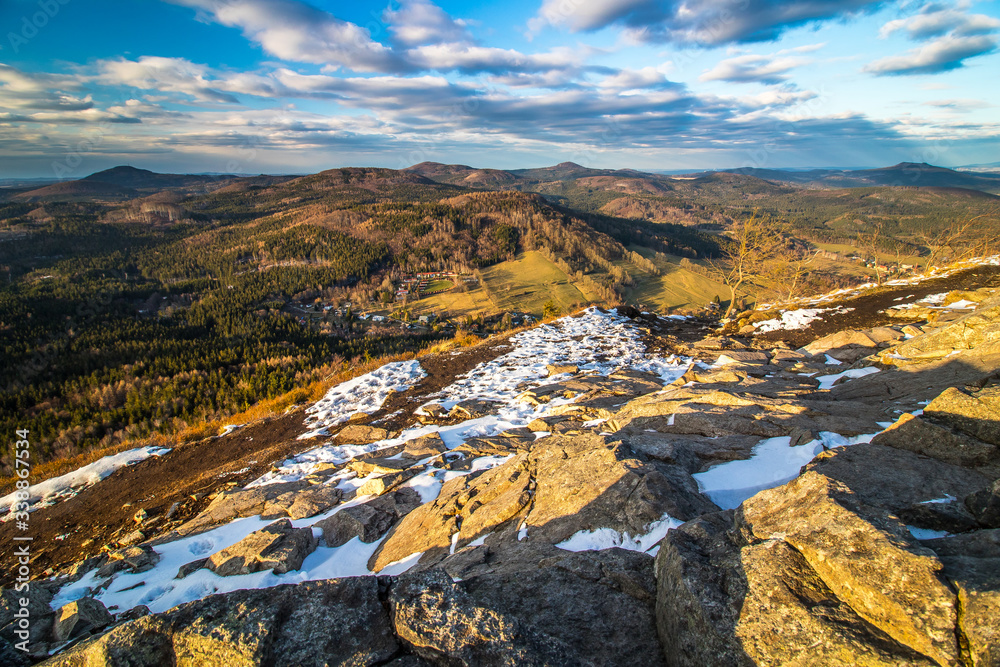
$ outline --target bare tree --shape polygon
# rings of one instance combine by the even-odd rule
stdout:
[[[975,222],[987,214],[985,214],[963,221],[956,222],[935,234],[924,232],[919,237],[922,244],[928,249],[929,253],[925,266],[925,272],[929,273],[933,268],[937,267],[946,260],[955,261],[958,250],[963,247],[967,250],[975,245],[969,237],[969,233]]]
[[[883,284],[885,276],[881,268],[879,256],[879,247],[882,243],[883,221],[878,221],[871,226],[870,230],[866,233],[859,233],[857,237],[859,247],[866,256],[870,257],[873,264],[876,275],[876,283],[879,287]]]
[[[789,301],[797,295],[817,258],[822,251],[818,249],[811,251],[797,245],[793,245],[775,255],[765,266],[767,282],[771,284],[771,289],[779,299]]]
[[[723,317],[728,318],[735,309],[737,301],[737,293],[743,286],[757,283],[766,276],[769,263],[776,257],[782,246],[782,226],[761,215],[755,210],[751,217],[736,222],[729,235],[731,242],[724,250],[722,262],[714,265],[720,272],[723,280],[730,290],[730,303]]]

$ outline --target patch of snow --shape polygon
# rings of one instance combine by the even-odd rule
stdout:
[[[415,565],[425,552],[417,552],[407,557],[389,564],[379,571],[378,575],[393,576],[397,576],[406,572]]]
[[[481,546],[485,544],[485,540],[493,533],[487,533],[475,539],[465,546],[472,547]]]
[[[50,506],[76,495],[83,490],[99,482],[120,468],[138,463],[154,456],[161,456],[171,451],[167,448],[148,446],[109,455],[69,473],[43,481],[28,488],[29,497],[25,502],[29,503],[28,511],[34,511],[41,508]],[[0,513],[11,512],[17,502],[16,491],[0,498]],[[3,520],[10,520],[15,514],[10,513]]]
[[[978,303],[973,301],[965,300],[964,299],[952,303],[945,307],[952,309],[959,309],[957,310],[973,309],[977,307]]]
[[[461,401],[475,398],[509,404],[520,391],[549,382],[547,365],[576,365],[582,371],[594,371],[606,375],[618,369],[629,369],[647,371],[659,375],[664,384],[672,382],[685,372],[689,360],[676,357],[664,359],[654,355],[647,355],[640,334],[627,318],[618,315],[617,311],[605,312],[590,307],[578,316],[565,317],[517,334],[510,339],[512,350],[488,362],[481,363],[440,391],[427,397],[427,403],[438,403],[448,410]]]
[[[941,504],[953,502],[957,499],[955,497],[949,494],[945,494],[945,497],[933,499],[920,502],[919,504]]]
[[[919,540],[927,540],[947,537],[951,534],[946,531],[920,528],[908,525],[906,527],[913,537]]]
[[[242,427],[242,424],[229,424],[225,425],[220,433],[220,437],[225,436]]]
[[[854,379],[867,376],[879,372],[879,369],[874,367],[865,367],[867,368],[849,369],[837,374],[821,376],[817,378],[820,382],[819,389],[830,389],[842,378]]]
[[[830,432],[821,432],[819,438],[803,445],[792,447],[788,436],[765,439],[755,446],[749,459],[725,462],[717,465],[704,472],[693,475],[701,492],[723,509],[733,509],[760,491],[780,486],[795,479],[802,468],[824,449],[869,442],[876,434],[865,434],[849,438]]]
[[[843,362],[834,358],[827,353],[825,356],[825,365],[842,365]]]
[[[823,319],[824,315],[852,312],[853,308],[839,306],[832,308],[820,308],[789,310],[783,312],[780,318],[768,320],[757,323],[756,332],[763,333],[784,330],[804,329],[811,325],[815,320]]]
[[[626,533],[622,534],[610,528],[601,528],[594,530],[585,530],[577,532],[566,540],[556,545],[560,549],[577,552],[617,548],[648,553],[654,549],[658,550],[659,544],[669,531],[684,523],[666,514],[661,519],[650,524],[646,533],[634,537]],[[654,550],[650,555],[656,555]]]
[[[355,414],[360,413],[371,414],[380,409],[388,396],[395,391],[401,392],[407,390],[425,377],[426,373],[417,360],[390,362],[375,370],[348,381],[341,383],[330,389],[324,397],[305,411],[308,415],[306,425],[312,430],[298,437],[302,439],[322,436],[327,434],[327,429],[347,421]]]

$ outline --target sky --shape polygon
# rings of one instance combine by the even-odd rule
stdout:
[[[0,0],[0,177],[78,178],[119,164],[175,173],[309,173],[341,166],[405,167],[425,160],[506,169],[573,161],[589,167],[658,170],[738,168],[877,167],[908,161],[952,166],[1000,161],[1000,1],[758,0],[389,0],[385,2],[308,0]]]

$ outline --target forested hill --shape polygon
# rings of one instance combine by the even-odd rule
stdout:
[[[559,208],[538,195],[513,191],[485,191],[436,182],[413,172],[381,169],[335,169],[300,178],[238,178],[205,192],[203,179],[166,178],[121,168],[61,188],[74,194],[65,201],[19,199],[0,205],[0,338],[5,362],[0,373],[2,426],[30,428],[37,439],[37,455],[44,460],[162,432],[179,432],[306,385],[356,361],[412,349],[454,330],[411,331],[365,326],[346,318],[318,328],[303,323],[299,308],[312,303],[349,304],[359,313],[383,301],[393,276],[434,270],[471,274],[529,251],[542,252],[604,303],[620,300],[633,278],[620,262],[628,256],[645,263],[627,244],[690,257],[708,256],[718,249],[714,237],[679,227],[635,222]],[[103,185],[89,198],[78,194],[98,183],[114,189],[109,196]],[[158,181],[168,184],[151,195],[149,188]]]

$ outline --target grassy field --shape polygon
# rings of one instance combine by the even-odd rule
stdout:
[[[431,281],[423,292],[430,294],[432,294],[446,290],[451,289],[454,285],[453,281],[441,279],[442,280],[437,280]]]
[[[445,312],[450,316],[488,314],[498,312],[496,308],[487,295],[485,290],[480,287],[463,292],[449,291],[419,299],[407,305],[414,317],[432,313],[440,315]]]
[[[528,312],[540,316],[545,302],[552,300],[564,313],[572,310],[575,305],[584,304],[590,300],[569,278],[564,272],[538,252],[530,251],[519,255],[512,261],[505,262],[482,271],[482,275],[497,310]]]
[[[710,302],[717,295],[724,300],[728,298],[729,290],[725,285],[701,274],[683,268],[678,264],[680,257],[657,258],[651,250],[632,246],[630,249],[653,261],[662,273],[659,277],[643,270],[630,262],[622,261],[618,263],[625,268],[636,281],[637,285],[627,290],[626,297],[630,303],[637,303],[656,310],[665,310],[682,307],[701,307]]]
[[[812,243],[812,245],[817,248],[846,255],[854,253],[862,253],[854,245],[844,244]],[[926,258],[917,256],[902,256],[898,259],[901,263],[919,266],[924,266],[926,262]],[[879,259],[886,262],[897,262],[896,254],[885,253],[878,253]]]

